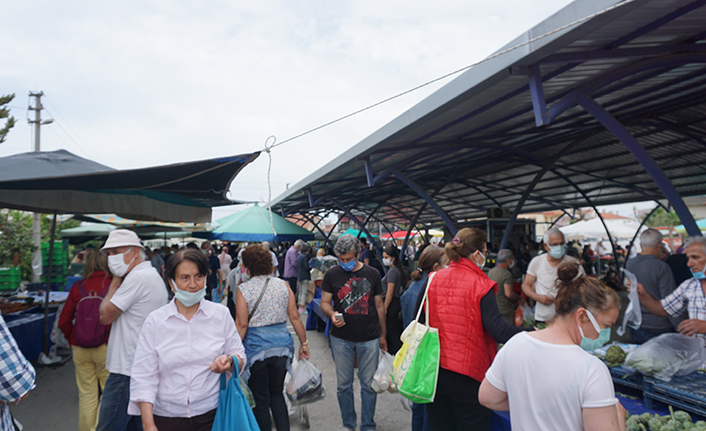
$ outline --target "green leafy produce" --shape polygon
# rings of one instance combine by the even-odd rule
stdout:
[[[614,345],[608,348],[606,353],[605,360],[609,368],[613,367],[620,366],[624,363],[627,355],[623,349],[620,346]]]
[[[706,421],[699,421],[693,424],[691,415],[684,411],[679,410],[675,411],[669,405],[670,414],[663,416],[656,414],[644,413],[640,415],[632,415],[626,414],[626,431],[682,431],[686,430],[693,431],[706,431]]]

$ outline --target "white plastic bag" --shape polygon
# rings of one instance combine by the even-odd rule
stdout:
[[[674,375],[681,376],[690,374],[702,366],[706,360],[706,350],[701,343],[700,339],[676,333],[667,333],[651,339],[634,350],[627,355],[624,367],[630,369],[635,369],[646,375],[665,381],[670,381]]]
[[[640,303],[638,293],[636,276],[627,270],[623,269],[624,283],[629,289],[629,303],[625,311],[624,318],[621,326],[616,330],[617,334],[621,336],[625,334],[626,326],[629,325],[634,329],[639,329],[642,321],[642,316]]]
[[[311,403],[317,401],[325,396],[325,389],[323,385],[322,373],[308,361],[305,358],[293,365],[292,377],[286,388],[287,395],[290,401],[293,406]]]
[[[384,392],[390,388],[392,384],[391,374],[394,357],[387,352],[380,350],[378,367],[373,377],[373,380],[371,384],[371,388],[378,393]]]

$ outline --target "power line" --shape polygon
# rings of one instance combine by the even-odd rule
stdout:
[[[58,109],[47,95],[44,96],[48,102],[52,107],[53,111],[59,116],[66,125],[73,133],[76,139],[69,134],[63,127],[61,123],[57,123],[62,130],[75,144],[75,145],[88,154],[95,160],[99,159],[95,153],[90,149],[90,145],[85,142],[79,135],[71,126],[64,116],[58,111]],[[87,147],[88,148],[84,148],[79,142],[79,141]]]
[[[606,8],[600,11],[533,38],[509,48],[498,52],[487,57],[481,60],[436,78],[363,108],[314,128],[278,143],[266,146],[265,151],[282,145],[319,130],[366,111],[413,92],[450,77],[495,58],[515,50],[549,36],[589,20],[595,17],[634,2],[636,0],[626,0],[620,3]]]

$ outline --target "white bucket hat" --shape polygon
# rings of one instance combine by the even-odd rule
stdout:
[[[132,231],[124,229],[117,229],[110,232],[108,238],[103,246],[100,251],[104,254],[107,249],[109,249],[126,246],[129,247],[135,246],[144,249],[143,245],[140,242],[140,240],[136,233]]]

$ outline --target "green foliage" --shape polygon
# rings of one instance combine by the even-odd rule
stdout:
[[[5,139],[10,129],[14,126],[16,122],[15,118],[9,115],[9,109],[4,106],[8,104],[14,99],[15,95],[11,93],[11,95],[0,96],[0,119],[8,118],[8,119],[4,126],[0,130],[0,143],[4,142]]]
[[[31,269],[32,253],[36,248],[33,243],[32,236],[32,216],[26,212],[12,211],[0,212],[0,265],[4,267],[11,265],[13,250],[18,249],[20,253],[20,266],[23,280],[28,280],[31,276]]]
[[[663,208],[658,208],[652,215],[644,224],[650,227],[679,226],[678,225],[683,224],[675,211],[666,212]]]

